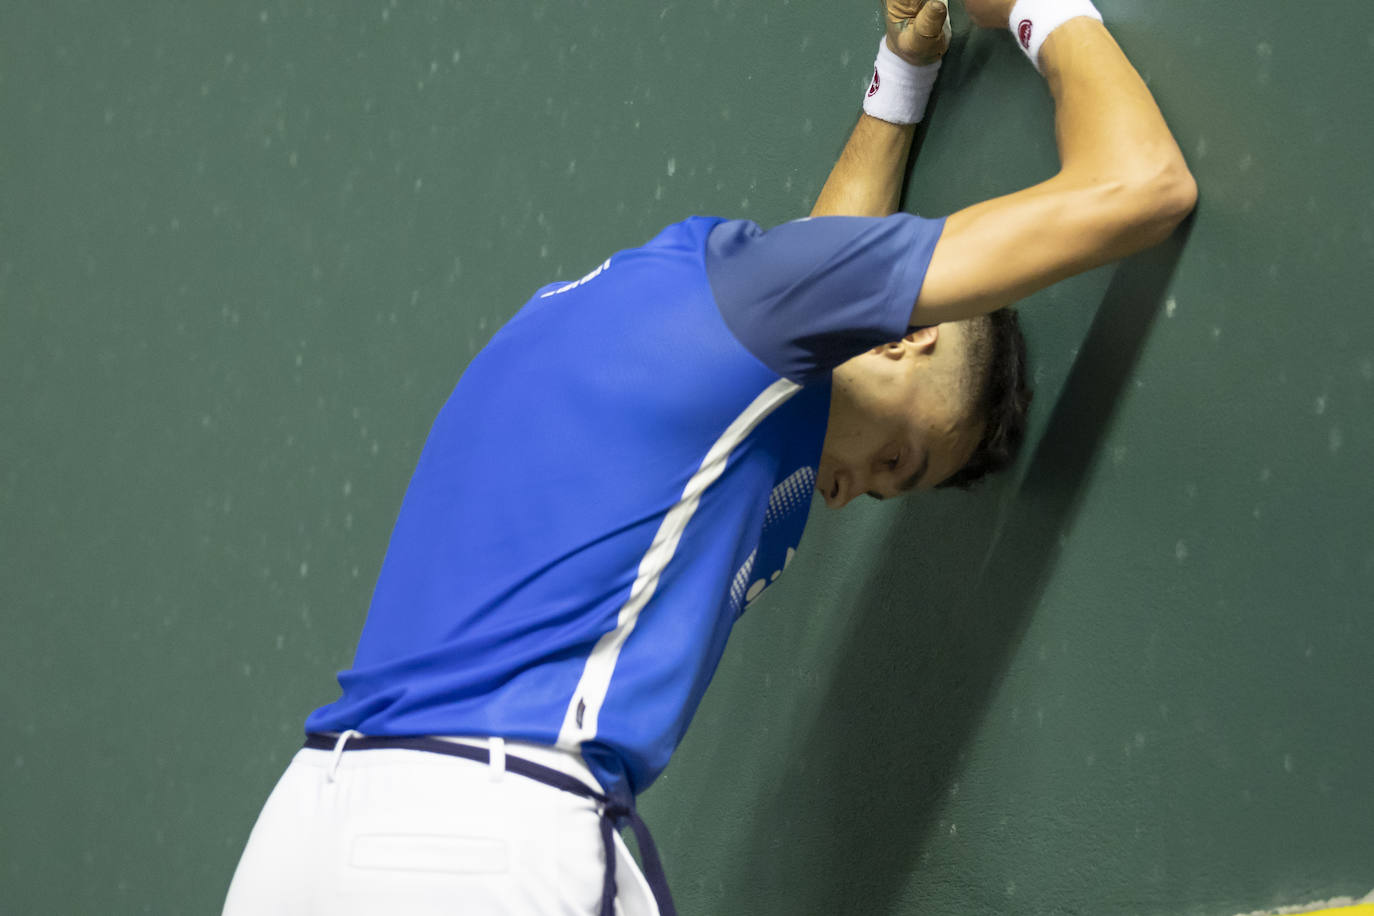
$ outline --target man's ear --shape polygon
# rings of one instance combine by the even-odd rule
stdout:
[[[925,354],[933,353],[939,334],[939,325],[932,325],[911,329],[903,339],[904,342],[914,345],[918,352]]]
[[[915,347],[915,352],[927,355],[933,351],[938,335],[938,325],[912,329],[901,340],[889,342],[873,349],[872,353],[892,359],[900,359]]]

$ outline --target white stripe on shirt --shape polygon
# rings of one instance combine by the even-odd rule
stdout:
[[[688,482],[678,502],[668,511],[640,565],[628,598],[619,611],[616,627],[599,639],[589,656],[580,679],[567,708],[557,742],[559,748],[574,751],[597,734],[598,720],[621,649],[635,627],[640,614],[655,593],[660,577],[672,559],[687,526],[698,508],[702,494],[723,472],[732,453],[765,418],[802,389],[796,382],[783,378],[770,385],[735,419],[710,449],[696,472]]]

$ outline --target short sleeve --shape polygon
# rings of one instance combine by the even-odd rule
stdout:
[[[723,221],[710,232],[705,253],[709,283],[723,318],[735,337],[771,370],[802,385],[817,379],[851,357],[904,335],[944,222],[903,213],[885,217],[817,217],[790,222],[767,231],[748,220]]]

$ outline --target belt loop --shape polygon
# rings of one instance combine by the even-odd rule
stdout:
[[[347,729],[339,735],[334,747],[329,768],[326,774],[326,782],[331,783],[335,782],[337,769],[347,742],[351,737],[361,737],[361,733],[355,730]]]
[[[493,783],[502,781],[506,768],[506,755],[504,738],[494,737],[489,740],[488,745],[490,764],[490,779]]]

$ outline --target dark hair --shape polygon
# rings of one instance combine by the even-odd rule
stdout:
[[[1012,308],[1003,308],[979,319],[970,353],[969,378],[974,417],[981,414],[985,423],[984,434],[974,453],[964,467],[941,483],[937,487],[967,489],[987,475],[1006,468],[1013,462],[1025,436],[1028,409],[1034,393],[1026,385],[1026,348],[1016,313]]]

